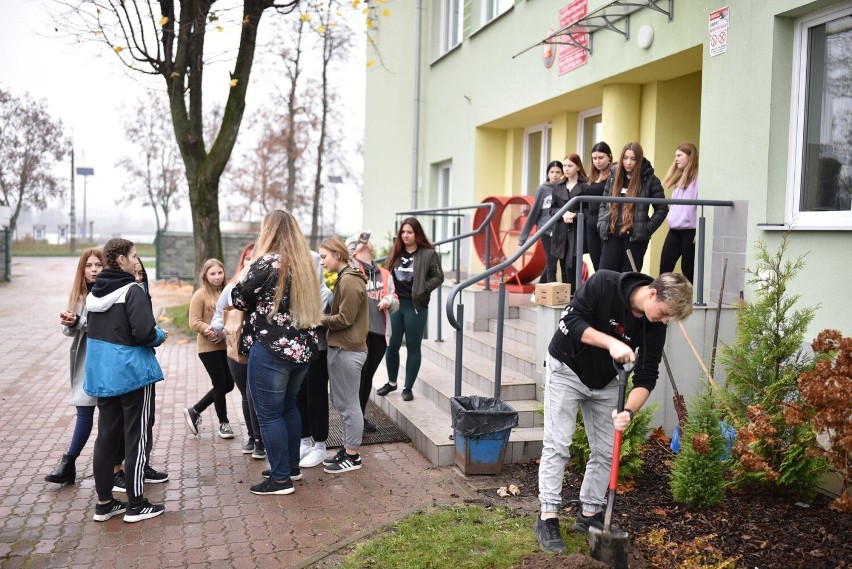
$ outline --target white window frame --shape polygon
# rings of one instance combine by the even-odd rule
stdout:
[[[481,0],[481,16],[482,14],[481,24],[483,25],[495,19],[502,14],[506,12],[514,6],[514,0]]]
[[[439,56],[444,54],[461,44],[463,37],[463,0],[441,0],[440,13],[440,29]]]
[[[602,115],[602,107],[596,107],[578,113],[578,134],[577,147],[580,151],[578,153],[583,161],[584,166],[587,172],[591,172],[591,145],[587,149],[584,145],[586,136],[585,127],[585,122],[588,118],[599,115]],[[594,144],[601,141],[597,140]]]
[[[543,176],[547,165],[552,159],[549,154],[552,149],[552,123],[549,122],[531,126],[524,129],[522,168],[522,184],[524,185],[522,195],[534,195],[538,185],[534,187],[526,187],[529,176],[529,134],[536,132],[542,132],[541,147],[541,159],[538,168],[538,172]]]
[[[852,211],[798,211],[802,196],[803,184],[802,178],[805,154],[805,116],[807,99],[808,45],[808,35],[810,29],[836,19],[852,15],[852,1],[828,9],[812,13],[797,20],[794,25],[794,33],[791,120],[785,216],[785,225],[794,230],[852,230]]]
[[[436,208],[442,208],[449,207],[452,202],[452,161],[450,160],[436,164],[437,180],[436,185],[437,203]],[[442,216],[437,219],[436,228],[437,235],[433,237],[435,241],[442,240],[449,237],[452,227],[450,218]]]

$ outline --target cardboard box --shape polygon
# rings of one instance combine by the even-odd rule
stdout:
[[[570,300],[570,284],[556,283],[549,283],[545,284],[538,284],[535,288],[535,298],[537,304],[546,305],[567,305]]]

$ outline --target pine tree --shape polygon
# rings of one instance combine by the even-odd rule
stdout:
[[[787,286],[804,266],[804,254],[792,261],[785,259],[789,237],[785,236],[778,251],[771,253],[763,241],[757,243],[757,269],[747,271],[750,276],[749,283],[755,286],[755,300],[744,303],[738,315],[737,335],[733,343],[722,350],[720,359],[727,371],[726,402],[732,416],[728,418],[737,430],[732,466],[735,486],[743,486],[752,483],[769,486],[781,491],[789,491],[807,497],[813,493],[819,478],[828,469],[825,460],[815,456],[815,433],[809,421],[792,427],[785,420],[783,411],[800,400],[796,382],[799,375],[813,367],[812,358],[802,350],[805,333],[814,316],[816,308],[793,309],[801,296],[787,294]]]
[[[686,503],[690,508],[700,509],[714,506],[723,500],[726,482],[724,478],[724,463],[722,459],[724,452],[724,437],[720,428],[721,409],[712,390],[707,386],[704,392],[696,396],[691,402],[688,420],[684,427],[681,450],[673,462],[670,489],[675,500]]]

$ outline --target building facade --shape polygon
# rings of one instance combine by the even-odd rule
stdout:
[[[791,256],[807,254],[804,270],[791,286],[804,306],[823,305],[809,331],[810,338],[827,326],[850,334],[852,303],[845,302],[841,288],[852,279],[852,209],[852,0],[732,0],[722,3],[688,0],[633,0],[628,7],[611,0],[399,0],[383,4],[392,8],[392,17],[380,20],[369,49],[365,145],[364,222],[378,235],[393,229],[394,212],[417,208],[470,205],[490,196],[531,195],[544,178],[545,163],[576,151],[588,165],[591,144],[602,139],[612,147],[616,161],[625,142],[638,141],[661,179],[671,163],[678,143],[693,142],[700,153],[699,198],[736,201],[735,208],[703,208],[707,221],[705,284],[708,302],[719,288],[722,262],[727,257],[726,300],[732,303],[740,292],[751,298],[745,267],[754,266],[755,242],[764,239],[773,250],[789,231]],[[666,227],[655,234],[643,267],[655,275]]]

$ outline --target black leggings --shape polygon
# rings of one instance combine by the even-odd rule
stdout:
[[[636,264],[636,271],[641,272],[645,253],[648,246],[648,241],[632,241],[627,237],[618,237],[610,235],[608,239],[603,242],[602,251],[599,268],[621,272],[629,272],[633,271],[628,257],[626,253],[629,249]]]
[[[228,357],[227,362],[235,383],[241,394],[242,398],[242,409],[248,437],[253,440],[262,442],[262,438],[258,421],[251,397],[250,391],[247,387],[247,373],[248,365],[240,363]]]
[[[227,363],[227,356],[225,350],[199,353],[198,355],[212,381],[213,388],[200,399],[193,407],[199,415],[213,403],[220,423],[229,423],[227,412],[226,396],[234,387],[234,381]]]
[[[384,334],[370,332],[367,336],[367,357],[361,371],[359,398],[362,414],[365,410],[372,390],[372,381],[375,373],[384,357],[387,347],[386,339]]]
[[[297,406],[302,422],[302,438],[313,437],[315,442],[324,442],[328,439],[329,421],[328,398],[328,386],[329,380],[327,350],[320,350],[318,356],[310,365],[304,380],[301,384],[297,398]]]
[[[691,282],[693,283],[695,255],[695,246],[694,242],[696,233],[696,229],[670,229],[666,237],[661,254],[660,269],[660,273],[673,272],[678,259],[681,258],[681,270],[683,275]]]

